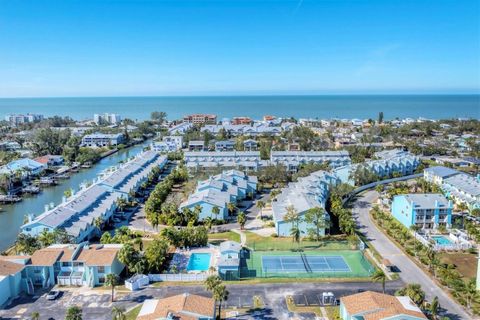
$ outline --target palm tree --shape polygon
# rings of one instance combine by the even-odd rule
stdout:
[[[239,213],[237,217],[237,222],[239,223],[241,230],[243,230],[247,220],[246,214],[243,211]]]
[[[95,218],[93,222],[94,226],[98,229],[99,233],[101,233],[102,226],[104,223],[104,219],[102,217],[98,217],[96,218]]]
[[[329,225],[326,220],[325,215],[325,211],[323,208],[319,207],[315,207],[308,210],[307,211],[305,215],[305,221],[310,224],[314,225],[314,230],[310,230],[315,232],[316,240],[319,241],[321,236],[321,230],[325,230],[328,226]]]
[[[115,287],[118,283],[118,279],[117,275],[110,273],[111,274],[107,274],[105,278],[105,286],[110,286],[111,288],[111,302],[115,301],[114,300],[114,291]]]
[[[477,291],[475,279],[471,279],[466,285],[464,289],[462,294],[466,302],[468,310],[472,310],[472,303],[477,300],[478,300],[480,296],[478,291]]]
[[[201,206],[197,204],[197,205],[194,206],[193,212],[197,218],[198,217],[199,217],[202,211],[202,206]]]
[[[382,292],[385,293],[385,289],[386,275],[382,270],[378,269],[379,270],[376,270],[372,276],[372,281],[377,282],[381,282],[382,284]]]
[[[219,318],[221,318],[221,303],[226,300],[228,299],[229,292],[226,289],[225,285],[222,284],[222,282],[221,278],[217,275],[213,275],[208,277],[205,281],[205,286],[206,290],[212,292],[214,300],[219,303]]]
[[[66,315],[65,320],[82,320],[82,310],[80,307],[76,306],[72,306],[68,308],[67,311]]]
[[[33,312],[32,312],[31,316],[31,320],[38,320],[40,319],[40,315],[39,312],[35,312],[37,311]]]
[[[127,243],[122,246],[122,247],[118,253],[118,260],[126,266],[126,271],[127,275],[128,273],[129,266],[133,265],[137,255],[137,253],[135,249],[132,245],[131,243]]]
[[[218,206],[214,206],[212,209],[212,213],[215,215],[215,219],[219,219],[217,218],[220,213],[220,208]]]
[[[417,252],[415,242],[416,244],[417,238],[417,233],[420,228],[420,227],[414,224],[410,226],[410,230],[414,232],[414,256],[417,257]]]
[[[208,276],[204,283],[205,287],[207,291],[211,291],[222,282],[220,277],[217,275]]]
[[[213,223],[213,219],[210,217],[206,217],[204,220],[204,225],[208,228],[206,229],[211,230]]]
[[[259,210],[260,216],[262,220],[263,217],[262,212],[265,207],[265,202],[261,200],[258,200],[256,203],[256,205]]]
[[[228,210],[230,214],[233,214],[235,212],[236,206],[233,202],[229,202],[227,205]]]
[[[112,314],[113,318],[112,320],[126,320],[127,318],[125,314],[125,310],[123,307],[113,306],[112,310]]]
[[[436,320],[440,307],[439,301],[437,296],[435,296],[430,304],[429,309],[430,312],[433,320]]]
[[[298,244],[300,243],[301,232],[299,228],[295,226],[293,227],[292,227],[290,231],[290,235],[292,236],[292,240]]]
[[[30,255],[38,249],[40,249],[40,246],[36,238],[30,235],[22,233],[20,233],[17,237],[16,241],[15,242],[15,249],[17,253],[22,253]]]
[[[228,300],[229,292],[226,288],[226,286],[222,284],[216,286],[213,291],[213,297],[216,302],[218,302],[219,310],[219,319],[221,319],[221,308],[222,302]]]

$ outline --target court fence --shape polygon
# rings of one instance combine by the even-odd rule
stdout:
[[[248,247],[255,251],[284,251],[288,250],[293,251],[318,250],[357,250],[359,249],[358,245],[350,243],[346,240],[328,240],[312,241],[304,240],[298,243],[291,241],[283,241],[283,239],[279,239],[279,241],[264,241],[258,242],[254,241],[249,243],[247,243]],[[273,237],[272,240],[276,240]]]
[[[331,257],[342,257],[342,260],[336,259],[336,261],[324,262],[318,261],[311,257],[325,257],[321,255],[308,255],[305,257],[303,253],[298,253],[298,256],[292,256],[293,253],[286,251],[284,256],[279,252],[272,256],[272,252],[257,252],[251,251],[241,259],[240,272],[240,278],[332,278],[363,278],[370,277],[373,273],[375,269],[366,257],[362,251],[338,252],[338,256],[333,252],[329,253]],[[293,257],[291,264],[284,265],[280,268],[267,262],[263,257],[276,257]],[[322,271],[323,266],[329,266],[324,269]],[[331,264],[336,265],[332,268]]]

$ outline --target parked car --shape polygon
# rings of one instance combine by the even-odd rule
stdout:
[[[58,298],[60,294],[60,291],[58,290],[52,290],[47,294],[46,299],[49,300],[54,300]]]

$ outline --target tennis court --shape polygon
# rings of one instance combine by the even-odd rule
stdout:
[[[318,272],[349,272],[350,268],[343,258],[342,256],[309,256],[302,254],[298,255],[286,256],[262,256],[262,267],[264,272]]]
[[[359,250],[313,250],[311,251],[296,252],[288,251],[251,251],[247,257],[245,257],[241,267],[241,278],[268,277],[309,278],[321,277],[322,278],[337,278],[370,277],[374,268]]]

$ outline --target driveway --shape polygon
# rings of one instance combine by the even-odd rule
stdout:
[[[420,268],[408,257],[385,235],[377,228],[371,219],[369,213],[373,202],[377,201],[379,194],[375,191],[368,191],[362,195],[354,203],[353,213],[356,219],[360,230],[369,240],[375,249],[385,258],[389,260],[400,269],[399,276],[406,283],[417,283],[421,285],[426,294],[426,298],[431,301],[437,295],[442,308],[446,309],[446,315],[451,319],[472,319],[464,310],[463,307],[458,304],[452,299]]]

